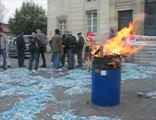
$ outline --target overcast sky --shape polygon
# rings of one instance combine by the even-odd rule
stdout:
[[[0,0],[5,6],[7,10],[7,14],[6,15],[3,22],[7,23],[9,18],[13,16],[15,12],[16,8],[20,8],[22,4],[23,1],[32,1],[40,6],[44,7],[42,8],[46,10],[47,10],[47,0]]]

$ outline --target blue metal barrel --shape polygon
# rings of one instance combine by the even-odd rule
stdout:
[[[120,95],[121,77],[121,68],[110,68],[106,67],[104,62],[100,62],[102,61],[102,58],[99,62],[99,59],[98,62],[93,61],[92,74],[92,102],[97,105],[104,106],[114,106],[120,104]]]

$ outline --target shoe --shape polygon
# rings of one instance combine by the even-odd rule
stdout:
[[[7,70],[7,68],[3,68],[3,70]]]
[[[82,68],[83,67],[79,65],[75,66],[78,68]]]
[[[22,65],[22,67],[27,67],[24,65]]]
[[[26,72],[32,72],[32,70],[27,69]]]
[[[75,68],[68,68],[70,67],[66,68],[69,70],[73,70]]]
[[[33,70],[32,73],[36,73],[37,71],[38,70]]]
[[[9,65],[8,64],[8,68],[11,68],[13,66]]]
[[[67,67],[62,67],[60,68],[65,69]]]
[[[64,71],[62,70],[64,69],[60,68],[55,70],[58,72]]]
[[[39,66],[42,68],[46,68],[46,65],[41,65],[43,66]]]

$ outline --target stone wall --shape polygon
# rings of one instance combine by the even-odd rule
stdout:
[[[97,10],[98,21],[97,26],[98,32],[97,30],[96,37],[98,41],[102,41],[106,39],[108,37],[109,27],[109,0],[99,0],[91,2],[86,2],[86,0],[48,0],[48,38],[50,38],[53,36],[54,32],[55,29],[58,28],[57,18],[62,16],[66,16],[67,20],[67,30],[72,31],[72,32],[75,36],[78,32],[82,32],[84,35],[87,31],[86,11],[91,10]]]
[[[139,19],[143,21],[144,17],[143,19],[144,9],[144,0],[110,0],[110,24],[117,32],[118,28],[118,11],[133,10],[133,21],[137,21]],[[144,32],[144,26],[143,22],[141,23],[140,23],[137,33],[138,34],[142,35]]]

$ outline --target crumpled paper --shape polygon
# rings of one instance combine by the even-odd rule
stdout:
[[[123,65],[122,72],[122,80],[130,80],[134,79],[132,80],[137,79],[141,80],[140,79],[152,78],[152,75],[156,74],[156,71],[154,66],[143,66],[131,63],[126,63]]]
[[[50,81],[40,76],[30,76],[29,72],[25,71],[27,70],[19,69],[11,69],[4,72],[0,72],[0,97],[11,96],[15,96],[19,95],[23,96],[27,96],[27,98],[25,99],[21,99],[9,110],[2,113],[0,113],[0,118],[4,119],[5,120],[12,120],[16,119],[23,120],[33,120],[36,118],[35,114],[39,113],[46,108],[46,102],[56,102],[57,100],[53,94],[52,86],[49,86],[47,89],[46,85],[49,85]]]
[[[23,86],[27,86],[32,85],[37,83],[38,81],[32,78],[34,77],[30,76],[29,77],[29,72],[25,69],[13,68],[15,69],[10,69],[6,71],[0,73],[0,81],[5,83],[6,85],[6,83],[10,84],[8,83],[13,84],[11,83],[17,84]]]
[[[91,76],[87,71],[83,70],[72,70],[74,71],[69,71],[69,74],[65,76],[57,78],[56,77],[54,81],[53,82],[53,83],[55,86],[70,87],[79,86],[83,86],[91,84]],[[54,79],[53,77],[51,81]]]
[[[55,103],[55,106],[58,106],[59,104],[59,107],[62,106],[69,108],[74,104],[74,102],[70,100],[61,100],[63,101],[59,101]]]
[[[66,94],[70,96],[81,94],[90,93],[91,91],[92,90],[86,87],[81,86],[77,86],[75,87],[70,88],[64,92]]]
[[[52,116],[52,119],[57,120],[122,120],[118,117],[113,118],[109,117],[105,117],[95,116],[84,117],[80,117],[76,115],[74,115],[73,110],[67,110],[65,111],[61,112],[63,113],[59,113],[57,114]]]
[[[156,61],[151,61],[153,62],[149,62],[150,65],[156,65]]]
[[[63,92],[69,96],[73,96],[79,94],[90,93],[90,89],[86,86],[91,84],[91,74],[84,70],[77,69],[72,71],[68,71],[66,76],[58,77],[60,78],[56,78],[50,77],[52,78],[47,79],[41,76],[31,76],[31,74],[24,69],[15,68],[2,72],[0,72],[0,97],[11,96],[15,96],[19,95],[24,96],[28,96],[28,97],[24,99],[20,99],[11,109],[0,114],[0,118],[2,118],[5,120],[11,120],[15,119],[30,120],[37,119],[35,115],[45,109],[46,109],[46,103],[48,102],[52,102],[52,104],[62,104],[62,106],[71,107],[71,103],[69,99],[68,104],[69,105],[64,105],[64,101],[58,101],[54,95],[53,94],[54,90],[52,90],[56,87],[64,87],[67,89]],[[141,66],[134,64],[126,63],[123,68],[122,77],[123,80],[134,79],[140,79],[149,78],[154,74],[156,73],[155,68],[156,67],[151,66],[145,67],[147,66]],[[53,118],[55,118],[58,120],[71,120],[89,120],[120,120],[119,118],[99,117],[98,116],[80,117],[76,115],[73,114],[72,111],[65,111],[60,114],[53,115]],[[47,72],[51,74],[53,70],[45,69],[41,69],[41,71]]]
[[[137,92],[137,94],[140,98],[141,97],[147,98],[156,99],[156,91],[148,91],[144,92]]]
[[[62,106],[70,107],[71,103],[71,101],[59,101],[55,98],[57,97],[53,95],[53,88],[59,86],[63,87],[67,87],[69,91],[68,91],[70,95],[70,86],[72,90],[76,89],[72,94],[73,95],[80,94],[86,92],[85,85],[87,85],[91,84],[91,77],[89,73],[83,70],[77,70],[69,71],[67,76],[64,76],[59,78],[55,78],[51,77],[50,79],[47,79],[41,76],[31,76],[30,72],[26,71],[26,69],[22,69],[16,68],[14,69],[10,69],[6,71],[2,72],[0,72],[0,92],[0,97],[11,96],[19,96],[19,95],[23,96],[27,96],[27,98],[25,99],[21,99],[9,110],[2,113],[0,113],[0,118],[2,118],[5,120],[17,119],[28,120],[36,119],[36,118],[35,114],[39,113],[46,108],[46,102],[52,102],[53,104],[61,103],[62,102]],[[43,69],[41,71],[48,71],[50,70]],[[77,86],[78,84],[79,86],[77,89],[73,88]],[[63,105],[63,103],[67,103],[69,105]],[[76,90],[80,90],[79,92],[77,91]],[[82,90],[79,89],[83,88],[82,89]]]
[[[35,114],[40,113],[40,111],[44,110],[45,109],[45,105],[41,102],[50,101],[54,101],[55,99],[55,97],[48,94],[43,94],[43,93],[37,96],[33,96],[26,99],[22,100],[17,103],[16,104],[13,108],[8,111],[4,112],[2,116],[3,119],[8,120],[17,120],[15,119],[24,120],[31,120],[36,119],[36,118]]]

